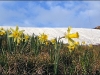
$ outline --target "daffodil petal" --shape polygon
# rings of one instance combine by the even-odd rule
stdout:
[[[68,42],[69,44],[73,44],[74,42],[74,40],[70,38],[68,38]]]
[[[14,31],[14,29],[10,28],[13,33]]]
[[[69,26],[67,31],[69,35],[71,29],[73,28]]]
[[[79,38],[79,36],[78,32],[70,34],[67,36],[70,38]]]
[[[22,33],[26,30],[22,30],[20,31],[18,32],[21,33]]]
[[[19,29],[18,25],[17,27],[16,25],[16,31],[20,30]]]

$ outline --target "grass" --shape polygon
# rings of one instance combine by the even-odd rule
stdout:
[[[45,43],[41,43],[41,42],[38,37],[34,33],[31,37],[30,35],[29,38],[26,42],[25,39],[18,44],[17,43],[12,40],[14,40],[12,36],[11,38],[8,37],[10,33],[6,32],[6,34],[0,36],[0,75],[100,75],[100,45],[92,45],[92,47],[91,47],[88,45],[79,45],[71,52],[69,51],[68,44],[64,44],[62,41],[56,39],[54,44],[49,40],[48,39]],[[24,37],[26,35],[24,35],[20,37]]]

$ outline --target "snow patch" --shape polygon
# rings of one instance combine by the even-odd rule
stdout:
[[[99,44],[100,44],[100,30],[94,29],[80,28],[72,28],[71,33],[79,32],[79,39],[73,39],[80,42],[81,44],[83,40],[84,42],[85,40],[86,44],[92,44],[94,45]],[[64,36],[65,32],[67,32],[67,28],[42,28],[28,27],[19,27],[19,30],[25,30],[24,33],[27,34],[32,35],[34,32],[35,35],[39,35],[39,34],[44,32],[46,34],[50,37],[48,38],[49,40],[53,38],[58,38]],[[0,26],[1,27],[3,27],[5,29],[13,28],[14,29],[17,27],[13,26]],[[67,40],[67,39],[60,39],[65,43],[69,42]]]

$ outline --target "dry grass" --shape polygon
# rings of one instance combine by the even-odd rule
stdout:
[[[54,69],[53,71],[54,67],[54,58],[52,59],[50,59],[50,52],[48,48],[48,47],[45,46],[42,50],[40,49],[39,53],[36,57],[33,50],[28,50],[28,52],[26,52],[25,48],[23,52],[24,53],[20,53],[16,51],[15,53],[11,53],[6,50],[3,52],[5,52],[4,56],[1,52],[0,55],[0,75],[54,75]],[[59,60],[58,69],[57,75],[70,75],[68,74],[77,75],[75,74],[82,75],[84,74],[89,75],[99,75],[100,73],[100,45],[95,45],[91,48],[88,46],[80,46],[71,53],[70,54],[67,47],[64,43],[60,51],[60,56]],[[51,57],[54,57],[54,53],[53,56]]]

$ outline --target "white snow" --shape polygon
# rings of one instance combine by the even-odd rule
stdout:
[[[73,39],[80,42],[81,44],[83,40],[84,42],[85,40],[86,44],[93,44],[95,45],[96,44],[100,44],[100,30],[94,29],[79,28],[72,28],[71,33],[73,33],[78,32],[79,34],[79,39]],[[48,35],[50,37],[48,39],[50,40],[52,38],[58,37],[57,38],[64,36],[65,32],[67,32],[67,28],[42,28],[28,27],[19,27],[19,30],[25,30],[24,33],[31,35],[34,33],[36,35],[38,35],[44,32],[44,33]],[[13,26],[0,26],[1,27],[3,27],[5,29],[13,28],[14,29],[17,27]],[[67,43],[67,39],[63,39],[65,38],[61,39],[64,43]]]

